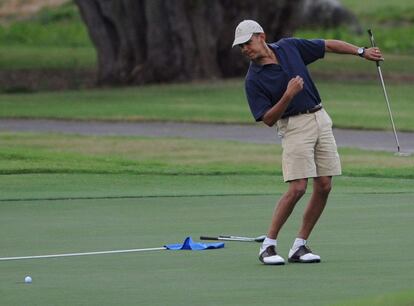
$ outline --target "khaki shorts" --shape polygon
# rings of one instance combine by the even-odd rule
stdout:
[[[282,159],[283,175],[285,182],[297,179],[325,176],[333,176],[341,174],[341,166],[336,144],[332,129],[332,120],[324,109],[310,114],[304,114],[281,119],[277,121],[277,128],[279,136],[282,140],[283,155]]]

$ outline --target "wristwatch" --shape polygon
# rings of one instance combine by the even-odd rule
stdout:
[[[358,56],[363,57],[364,57],[365,49],[364,47],[359,47],[361,48],[358,48],[357,52]]]

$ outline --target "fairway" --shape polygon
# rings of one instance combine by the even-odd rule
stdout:
[[[254,121],[249,110],[241,80],[237,79],[218,82],[203,82],[187,84],[153,85],[138,87],[75,91],[47,92],[31,94],[0,94],[0,118],[37,118],[80,120],[137,121],[161,121],[252,124]],[[365,82],[350,82],[338,83],[326,81],[316,82],[322,97],[324,106],[332,116],[336,128],[356,128],[390,130],[389,119],[381,88],[377,81]],[[387,89],[392,105],[396,125],[399,131],[414,131],[412,100],[414,93],[413,85],[406,83],[390,83]],[[375,66],[371,66],[373,75],[376,75]]]
[[[289,264],[282,267],[264,267],[257,261],[258,243],[227,242],[224,249],[199,252],[181,251],[164,251],[65,258],[1,262],[0,291],[4,305],[145,305],[267,305],[277,301],[277,305],[328,305],[412,289],[414,261],[406,256],[414,251],[410,241],[412,222],[414,216],[412,180],[341,177],[337,179],[330,203],[311,241],[311,246],[322,255],[323,263],[312,265]],[[0,177],[4,192],[1,197],[0,229],[2,245],[0,257],[158,247],[171,243],[179,243],[190,234],[196,241],[202,234],[233,234],[254,236],[265,233],[268,220],[276,199],[285,187],[276,176],[172,176],[168,177],[131,175],[55,175],[12,175]],[[307,196],[300,203],[280,237],[280,251],[285,256],[298,227]],[[28,185],[29,193],[20,193],[16,188],[17,181]],[[89,184],[75,194],[69,191],[76,180],[79,185]],[[141,189],[134,190],[134,185],[141,183],[151,192],[145,196]],[[218,188],[216,195],[209,195],[205,192],[226,184],[228,189]],[[24,275],[31,275],[33,282],[30,286],[23,283]],[[40,199],[48,192],[54,191],[54,200]],[[77,199],[68,200],[69,194],[76,195]],[[31,200],[18,200],[31,194]],[[245,187],[243,182],[250,181],[250,189]],[[265,186],[258,184],[267,180]]]

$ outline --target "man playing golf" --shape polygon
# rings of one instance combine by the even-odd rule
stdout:
[[[292,212],[296,204],[306,191],[308,178],[313,178],[313,192],[304,213],[301,227],[288,255],[288,262],[312,263],[321,261],[320,256],[313,253],[307,245],[307,241],[326,204],[332,185],[332,176],[341,175],[341,166],[336,144],[332,130],[332,121],[322,105],[320,96],[307,69],[307,65],[323,57],[326,52],[357,55],[368,60],[376,61],[383,60],[379,48],[361,48],[345,42],[336,40],[309,40],[293,38],[282,39],[275,43],[266,44],[266,36],[261,26],[253,20],[244,20],[236,28],[233,46],[239,46],[243,55],[251,61],[245,80],[245,89],[250,109],[256,121],[262,121],[271,128],[276,124],[278,133],[282,140],[283,155],[282,162],[284,181],[289,183],[288,190],[280,199],[274,211],[268,233],[259,252],[259,258],[262,263],[268,265],[282,265],[286,261],[276,252],[277,238],[280,230]]]

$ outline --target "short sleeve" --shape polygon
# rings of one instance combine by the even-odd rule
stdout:
[[[294,43],[300,54],[305,64],[307,65],[315,61],[324,57],[325,53],[325,41],[321,39],[309,39],[311,40],[305,39],[291,38],[290,41]]]

